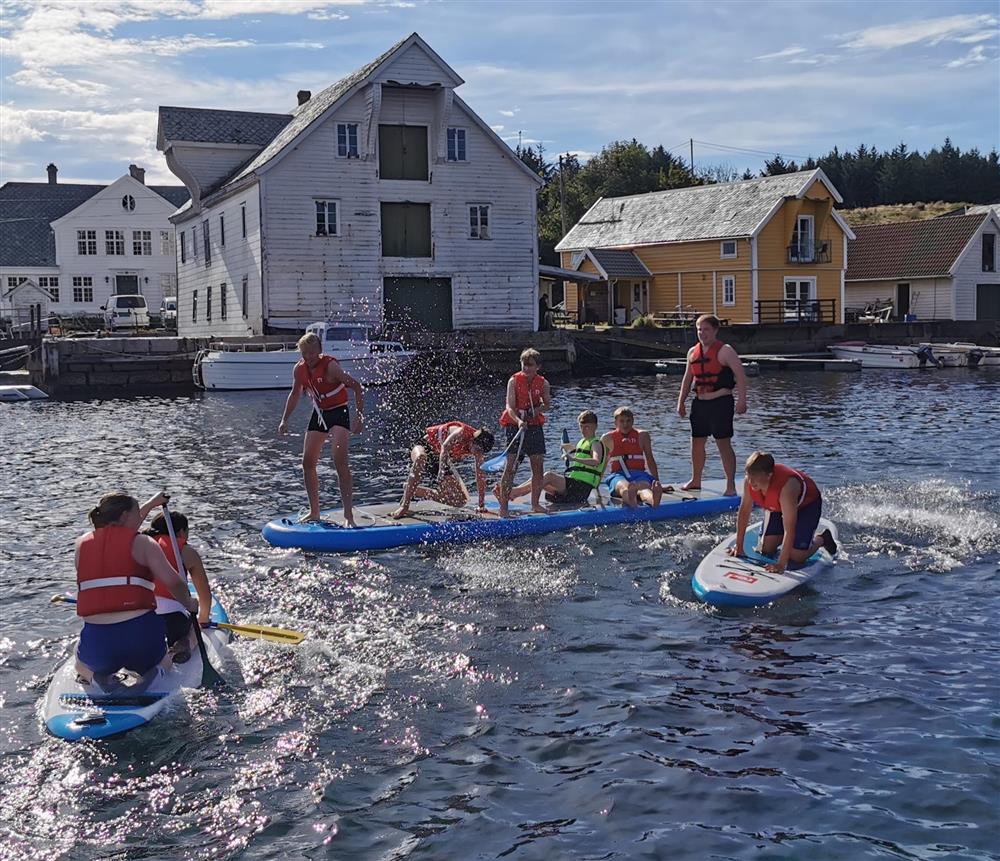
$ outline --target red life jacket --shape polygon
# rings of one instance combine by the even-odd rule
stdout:
[[[177,573],[182,577],[186,579],[187,573],[185,568],[184,575],[180,573],[181,569],[174,554],[169,535],[158,535],[155,539],[157,543],[161,548],[168,561]],[[154,594],[158,597],[175,600],[170,592],[158,580],[155,584]],[[176,541],[181,552],[187,543],[185,538],[178,536]]]
[[[542,405],[542,395],[546,379],[538,373],[529,384],[527,376],[520,370],[511,377],[515,382],[515,405],[518,415],[527,420],[527,424],[540,426],[544,424],[545,420],[544,414],[533,411]],[[510,417],[505,408],[499,419],[499,423],[506,427],[512,426],[516,423]]]
[[[154,578],[150,570],[133,560],[132,549],[138,531],[126,527],[113,525],[96,529],[81,540],[78,547],[77,578],[78,591],[77,614],[82,617],[105,613],[136,610],[153,610],[156,606],[154,594]]]
[[[455,428],[461,428],[462,434],[458,441],[452,445],[450,452],[451,460],[456,461],[468,456],[471,452],[471,446],[476,429],[469,425],[459,421],[454,421],[426,427],[426,437],[429,447],[434,451],[440,453],[445,441]]]
[[[628,472],[646,471],[646,462],[639,439],[638,431],[634,428],[625,434],[616,429],[610,433],[613,443],[612,450],[610,454],[610,472],[615,473],[624,473],[621,463],[617,458],[622,455]]]
[[[731,368],[721,363],[718,359],[718,355],[724,344],[717,340],[706,351],[700,342],[694,347],[689,359],[689,366],[694,376],[696,394],[703,394],[735,387],[735,376]]]
[[[762,494],[751,487],[750,494],[755,504],[768,511],[781,512],[780,494],[787,481],[792,478],[799,479],[801,486],[801,490],[797,508],[801,509],[820,498],[820,492],[814,481],[804,473],[791,468],[782,464],[776,463],[766,494]]]
[[[318,404],[320,410],[327,410],[347,404],[348,396],[346,388],[342,383],[326,381],[327,369],[331,363],[339,364],[335,358],[321,353],[315,366],[309,368],[305,361],[300,359],[294,369],[294,378]]]

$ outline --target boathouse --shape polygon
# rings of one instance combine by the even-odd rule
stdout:
[[[566,306],[582,322],[626,325],[639,316],[651,315],[657,321],[688,321],[702,313],[712,313],[732,323],[843,322],[844,275],[847,265],[847,240],[855,235],[833,206],[843,199],[822,169],[614,198],[600,198],[557,245],[563,267],[598,278],[566,283]]]
[[[0,189],[0,286],[4,294],[29,279],[48,294],[47,313],[62,316],[98,316],[109,296],[118,293],[143,294],[151,311],[159,308],[162,297],[174,292],[176,280],[174,229],[168,218],[189,197],[184,186],[146,186],[144,169],[130,164],[129,172],[109,185],[59,182],[57,166],[49,164],[47,182],[6,182]]]
[[[846,277],[846,300],[849,311],[860,312],[867,307],[885,308],[892,318],[899,320],[1000,320],[1000,273],[998,269],[998,240],[1000,221],[994,208],[982,207],[978,213],[856,228],[856,238],[849,243],[849,265]]]
[[[184,335],[225,336],[301,331],[307,324],[327,317],[383,320],[432,331],[494,327],[536,329],[538,272],[535,192],[542,182],[455,92],[464,80],[415,32],[363,67],[315,95],[300,90],[296,107],[287,114],[161,106],[157,144],[172,171],[187,185],[192,199],[171,218],[178,230],[179,332]]]

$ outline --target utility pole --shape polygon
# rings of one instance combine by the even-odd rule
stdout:
[[[522,151],[521,150],[522,144],[522,132],[520,129],[518,132],[518,152]]]
[[[567,232],[566,219],[566,213],[564,189],[563,176],[563,155],[559,154],[559,188],[560,208],[561,220],[562,236],[565,236]]]
[[[694,155],[693,142],[693,138],[689,138],[690,150],[690,169],[692,177],[694,177],[695,171]]]

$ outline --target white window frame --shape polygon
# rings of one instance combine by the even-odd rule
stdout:
[[[248,292],[249,276],[245,273],[242,277],[241,290],[242,306],[242,315],[244,319],[248,318]]]
[[[98,252],[97,247],[96,229],[92,230],[88,229],[81,229],[77,231],[77,250],[78,256],[96,256]]]
[[[782,298],[785,303],[790,300],[810,302],[816,301],[817,297],[817,278],[814,276],[798,277],[792,276],[784,276],[783,281],[783,294]],[[798,319],[804,315],[801,309],[788,309],[786,306],[784,315],[786,319]],[[808,295],[803,299],[799,294],[799,285],[808,282],[809,286]],[[791,298],[788,294],[788,289],[789,284],[795,284],[795,296]]]
[[[738,241],[734,239],[732,240],[722,240],[720,243],[720,259],[736,259],[738,256]],[[732,248],[732,253],[727,253],[726,246],[731,244]]]
[[[93,302],[93,276],[72,276],[71,279],[73,303],[82,303]],[[89,298],[86,294],[89,289]],[[78,290],[80,298],[77,298],[78,294]]]
[[[467,129],[463,127],[453,126],[447,128],[446,135],[446,161],[453,163],[468,163],[468,136]],[[453,138],[454,140],[454,157],[452,157],[453,147]]]
[[[339,199],[318,198],[314,198],[314,215],[313,236],[319,238],[340,237],[340,216],[341,208]],[[324,220],[325,227],[322,233],[320,229],[320,206],[325,207]],[[330,215],[329,210],[331,203],[334,208],[333,232],[330,231]]]
[[[360,158],[358,129],[360,124],[357,122],[340,122],[336,124],[336,154],[338,158],[356,159]],[[343,148],[341,145],[341,133],[343,129]],[[351,140],[352,134],[353,130],[353,146]]]
[[[59,282],[59,276],[38,276],[38,286],[48,292],[52,301],[57,303],[60,301]],[[54,289],[56,295],[51,295]]]
[[[134,256],[152,256],[152,230],[132,230],[132,247]]]
[[[105,236],[106,256],[125,256],[125,236],[123,230],[113,229],[105,229]]]
[[[13,275],[15,276],[7,276],[7,284],[8,288],[14,288],[27,281],[28,280],[27,276]]]
[[[794,244],[797,248],[797,253],[796,262],[815,262],[816,255],[815,219],[813,215],[798,214],[796,218],[795,226],[793,234]],[[808,224],[808,242],[805,246],[805,254],[803,254],[803,244],[801,226],[804,222]]]
[[[492,208],[491,204],[485,203],[469,203],[467,207],[468,215],[469,216],[467,237],[471,240],[488,240],[492,239]],[[485,210],[485,225],[483,219],[483,210]],[[483,235],[483,229],[485,227],[485,235]],[[477,220],[473,225],[473,219]]]
[[[160,254],[164,256],[174,256],[174,247],[173,238],[170,230],[160,230]]]
[[[124,211],[129,212],[134,212],[136,205],[135,198],[129,194],[125,194],[121,200],[121,204]]]
[[[725,306],[735,306],[736,302],[736,277],[733,275],[725,275],[722,281],[722,304]],[[727,291],[729,291],[729,295],[727,299]]]

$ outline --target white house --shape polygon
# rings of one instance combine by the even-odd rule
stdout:
[[[146,186],[143,169],[131,165],[128,173],[109,185],[58,183],[56,166],[49,165],[47,183],[9,182],[0,187],[0,295],[29,279],[50,294],[49,311],[54,314],[99,314],[108,297],[115,293],[142,293],[153,311],[158,310],[162,296],[177,289],[173,226],[167,218],[189,197],[182,186]]]
[[[856,228],[856,238],[849,243],[849,263],[845,278],[846,306],[857,308],[876,302],[892,302],[894,316],[901,320],[910,314],[918,320],[946,319],[959,320],[1000,320],[1000,281],[998,241],[1000,222],[996,211],[986,206],[982,212],[924,220]]]
[[[178,230],[179,330],[182,335],[240,335],[298,329],[328,316],[389,320],[437,331],[482,327],[536,328],[537,324],[537,262],[536,191],[541,181],[454,91],[464,81],[415,33],[370,63],[315,96],[302,90],[290,115],[161,106],[157,143],[169,166],[189,189],[192,200],[171,218]]]

